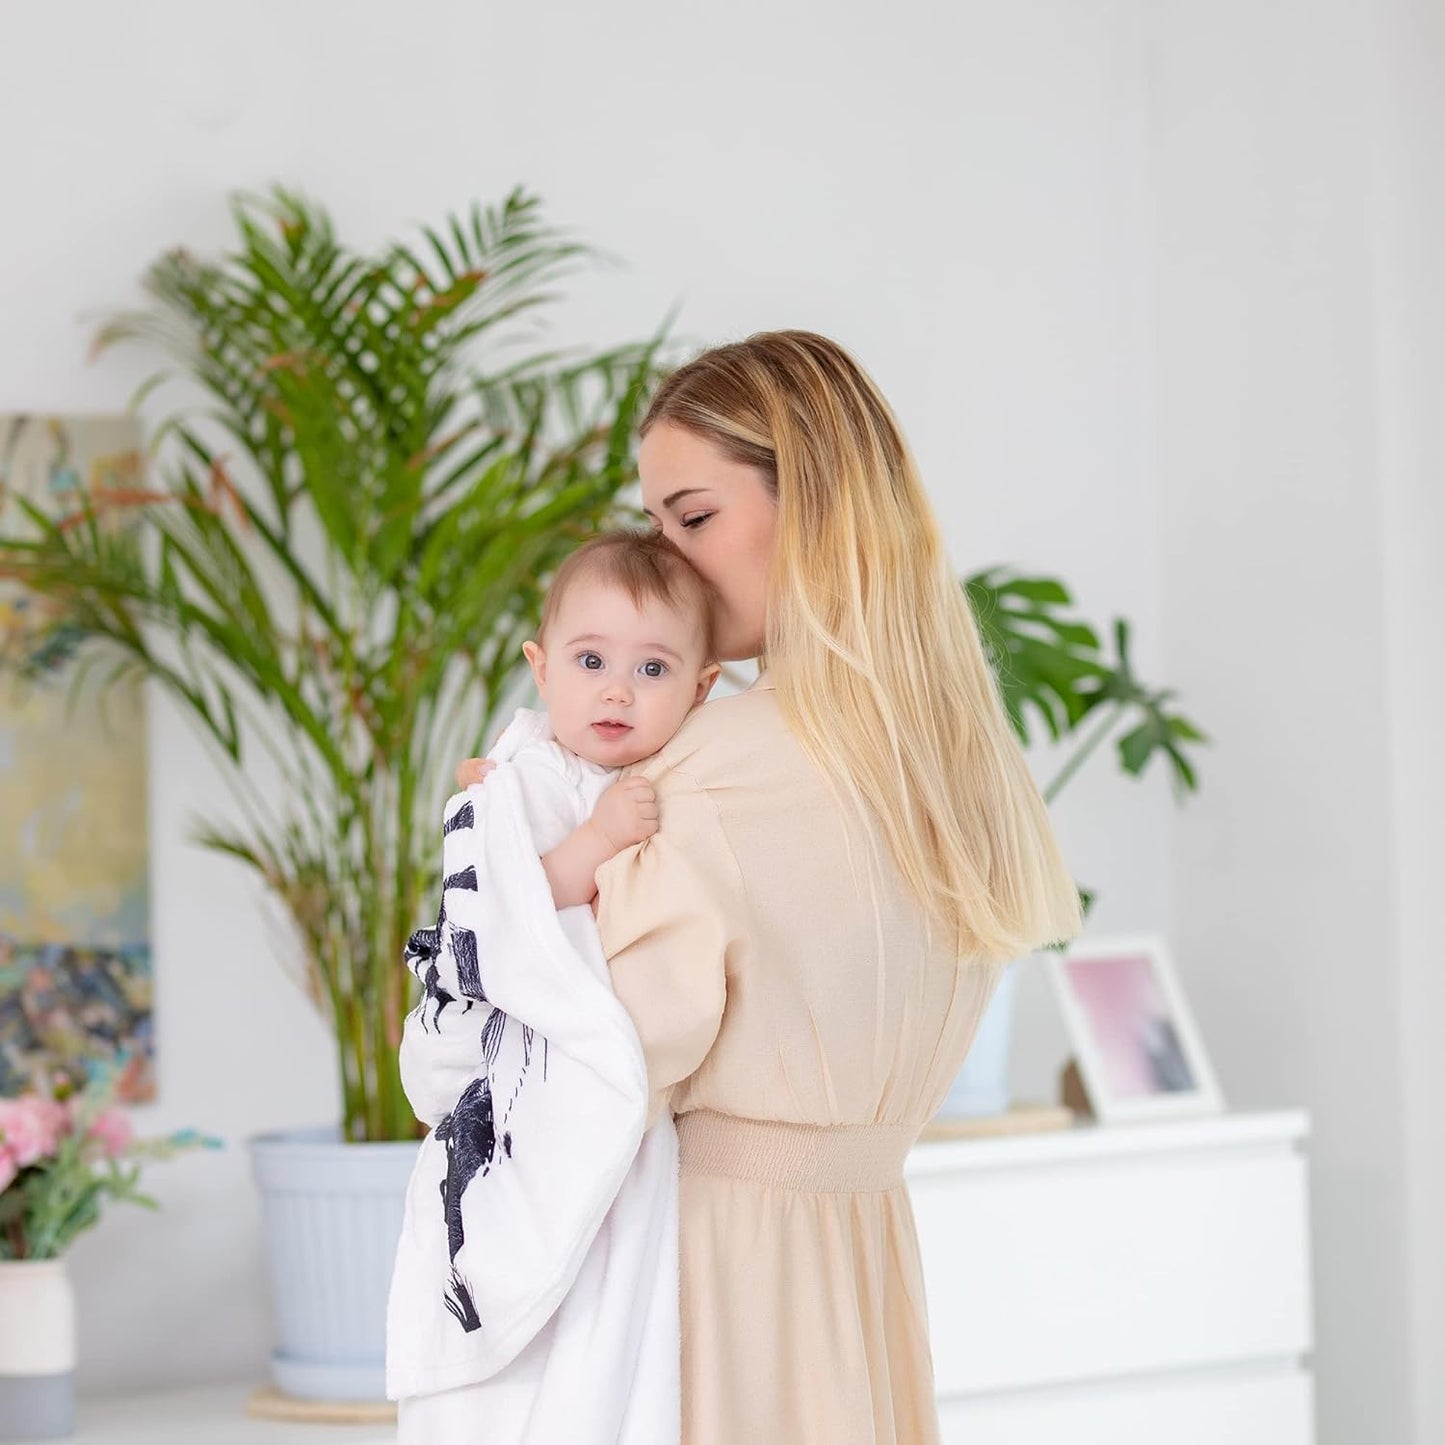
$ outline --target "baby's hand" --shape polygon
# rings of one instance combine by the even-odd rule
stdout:
[[[658,808],[653,787],[645,777],[629,776],[614,784],[603,793],[590,819],[591,823],[615,853],[644,840],[656,832],[658,824]]]
[[[496,766],[496,762],[483,758],[471,758],[458,765],[455,775],[458,788],[463,791],[471,785],[483,783],[488,775]]]

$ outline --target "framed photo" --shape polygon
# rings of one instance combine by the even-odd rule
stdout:
[[[1082,1080],[1095,1113],[1101,1122],[1123,1122],[1219,1112],[1224,1108],[1222,1096],[1167,951],[1159,938],[1083,941],[1061,954],[1048,955],[1052,978],[1075,1050]]]

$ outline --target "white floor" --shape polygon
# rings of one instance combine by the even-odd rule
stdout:
[[[81,1400],[74,1445],[395,1445],[396,1431],[392,1426],[351,1426],[311,1423],[283,1423],[252,1418],[246,1414],[246,1403],[252,1391],[244,1385],[207,1387],[177,1392],[112,1399]]]

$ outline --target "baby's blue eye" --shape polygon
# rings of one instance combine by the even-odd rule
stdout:
[[[596,652],[584,652],[579,654],[577,660],[585,670],[600,670],[604,665],[603,659]]]
[[[642,665],[642,673],[649,678],[660,678],[667,674],[667,665],[657,660],[650,660]]]

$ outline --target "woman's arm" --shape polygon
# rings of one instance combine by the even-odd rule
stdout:
[[[742,877],[711,796],[685,776],[670,770],[657,779],[659,809],[667,812],[667,827],[638,846],[623,851],[598,869],[598,928],[617,997],[632,1018],[642,1046],[650,1085],[649,1126],[670,1107],[674,1089],[700,1067],[721,1028],[730,974],[743,963],[750,935]]]

